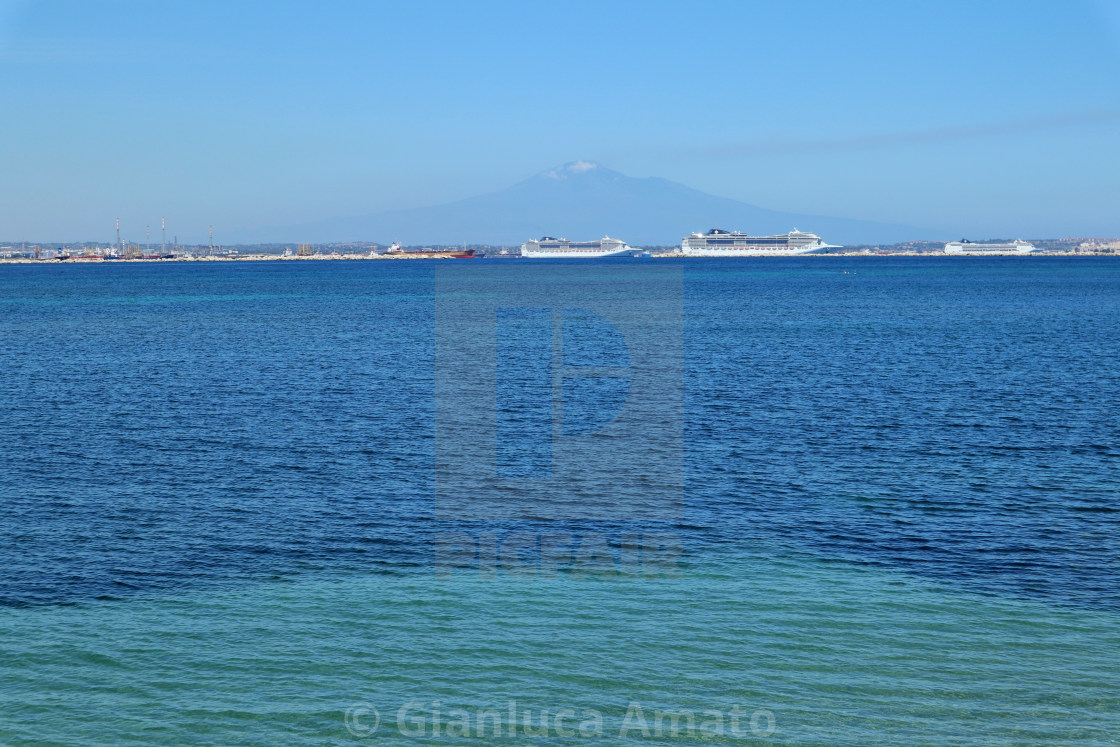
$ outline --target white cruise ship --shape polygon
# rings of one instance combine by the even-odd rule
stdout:
[[[732,232],[714,228],[704,234],[694,233],[682,240],[681,249],[683,255],[713,257],[767,256],[787,256],[803,254],[826,248],[836,248],[837,246],[824,243],[820,237],[812,233],[802,232],[795,229],[787,234],[764,236],[751,236],[741,232]]]
[[[606,237],[596,241],[582,242],[574,242],[562,238],[544,237],[538,240],[527,241],[521,245],[521,256],[533,258],[587,258],[611,256],[635,251],[622,240]]]
[[[963,239],[959,241],[948,242],[945,246],[944,251],[949,254],[1025,254],[1035,251],[1036,247],[1031,243],[1021,240],[1017,240],[1010,242],[973,242]]]

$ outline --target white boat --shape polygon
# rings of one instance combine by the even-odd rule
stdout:
[[[532,258],[592,258],[618,255],[634,251],[624,241],[608,237],[596,241],[580,242],[575,242],[562,238],[546,237],[536,240],[527,241],[521,245],[521,256]]]
[[[692,256],[717,257],[766,256],[787,256],[804,254],[827,248],[837,248],[837,245],[827,244],[816,234],[794,230],[786,234],[763,236],[753,236],[740,232],[733,232],[714,228],[703,234],[695,233],[683,239],[681,246],[682,254]]]
[[[1017,240],[1010,242],[973,242],[963,239],[959,241],[948,242],[945,246],[944,251],[949,254],[1024,254],[1036,251],[1036,247],[1027,241]]]

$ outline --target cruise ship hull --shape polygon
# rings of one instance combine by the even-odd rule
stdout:
[[[790,248],[774,249],[762,247],[737,247],[723,248],[707,247],[682,249],[682,253],[688,256],[707,257],[749,257],[772,256],[792,256],[809,254],[834,245],[823,245],[798,248]]]
[[[989,243],[976,243],[964,241],[958,242],[950,242],[946,245],[944,250],[947,254],[968,255],[1018,255],[1029,254],[1036,251],[1036,246],[1022,240],[1013,242]]]
[[[527,258],[544,258],[551,259],[568,258],[585,259],[623,255],[635,251],[623,241],[606,237],[599,241],[589,242],[571,242],[565,239],[553,239],[549,236],[545,238],[524,243],[521,247],[521,256]]]
[[[744,233],[714,229],[704,234],[695,233],[683,240],[681,246],[681,253],[686,256],[709,257],[755,257],[794,256],[807,254],[838,246],[827,244],[815,234],[799,231],[795,229],[787,234],[779,234],[768,236],[750,236]]]
[[[572,251],[522,250],[522,256],[528,258],[593,258],[622,255],[634,250],[627,248],[610,251],[592,251],[574,250]]]

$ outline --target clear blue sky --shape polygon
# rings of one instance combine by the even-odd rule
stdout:
[[[497,189],[563,162],[588,158],[633,176],[663,176],[712,193],[775,209],[930,226],[973,236],[1120,235],[1120,4],[1114,0],[982,2],[433,2],[0,2],[0,240],[108,239],[119,215],[127,239],[140,240],[148,223],[156,236],[161,214],[181,240],[202,240],[210,223],[221,232],[443,202]]]

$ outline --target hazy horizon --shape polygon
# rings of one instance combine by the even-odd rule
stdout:
[[[181,242],[204,243],[211,224],[217,241],[268,229],[450,203],[500,191],[560,164],[589,159],[636,178],[655,177],[771,211],[934,228],[957,236],[1120,236],[1120,89],[1120,6],[1107,0],[1023,5],[1008,2],[881,4],[862,14],[821,1],[756,7],[733,3],[520,5],[511,3],[330,6],[311,8],[294,3],[157,5],[0,1],[0,90],[7,105],[0,119],[0,238],[12,241],[112,240],[117,216],[126,239],[142,243],[146,224],[157,238],[161,216]]]

